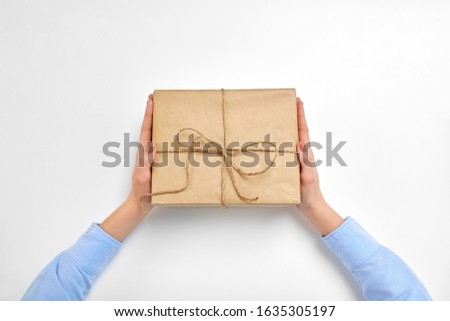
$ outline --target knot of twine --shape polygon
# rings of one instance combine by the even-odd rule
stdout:
[[[227,171],[232,183],[234,189],[239,198],[246,202],[253,202],[258,200],[258,196],[248,196],[241,192],[236,179],[235,172],[244,177],[260,175],[264,173],[272,167],[277,157],[277,152],[273,153],[274,155],[266,165],[261,170],[253,171],[244,171],[240,166],[236,166],[233,161],[234,154],[250,151],[267,151],[267,149],[261,148],[254,148],[260,144],[267,144],[276,149],[276,145],[272,142],[262,141],[246,143],[241,149],[230,149],[226,148],[226,130],[225,117],[224,90],[221,88],[222,96],[222,112],[224,141],[222,145],[208,138],[203,134],[197,130],[192,128],[182,128],[175,136],[175,141],[181,147],[187,148],[187,150],[167,150],[155,151],[158,153],[188,153],[188,158],[185,163],[185,180],[184,184],[181,188],[142,194],[140,198],[140,205],[144,212],[149,212],[143,202],[143,198],[160,195],[175,194],[185,191],[189,186],[191,180],[190,169],[190,158],[192,153],[201,153],[216,154],[222,158],[221,175],[221,206],[226,206],[224,198],[224,192],[225,188],[224,181],[224,172]],[[190,132],[196,134],[195,138],[189,142],[180,142],[180,136],[185,132]],[[210,145],[212,149],[206,149],[201,146],[197,146],[197,142]],[[249,151],[248,147],[253,147]]]

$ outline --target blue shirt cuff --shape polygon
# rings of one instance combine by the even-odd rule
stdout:
[[[352,218],[348,216],[341,225],[329,234],[323,237],[324,242],[328,247],[350,271],[352,271],[363,263],[373,255],[381,246],[376,240],[372,237]]]

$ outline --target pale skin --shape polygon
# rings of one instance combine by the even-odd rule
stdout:
[[[141,194],[147,194],[151,192],[151,165],[157,151],[151,143],[152,122],[153,112],[153,95],[149,95],[146,110],[141,128],[140,143],[145,147],[138,151],[132,177],[132,186],[129,194],[126,200],[110,215],[100,224],[101,228],[114,238],[121,242],[125,239],[153,208],[149,201],[146,199],[144,206],[148,211],[144,212],[140,203]],[[310,148],[306,144],[310,141],[308,128],[306,120],[302,101],[297,97],[297,106],[299,143],[297,148],[300,165],[301,202],[297,207],[302,214],[308,219],[321,235],[327,235],[343,223],[344,219],[329,206],[322,195],[320,188],[317,167],[306,166],[315,160]],[[143,166],[139,166],[141,157],[144,159]]]
[[[149,95],[144,117],[141,128],[140,139],[140,144],[145,147],[139,150],[136,157],[136,163],[133,171],[132,180],[132,186],[128,196],[124,203],[120,206],[100,224],[101,228],[121,243],[145,217],[152,208],[152,206],[149,201],[144,199],[145,203],[144,206],[148,211],[144,212],[140,203],[141,194],[147,194],[151,192],[151,165],[156,153],[156,149],[151,143],[153,108],[153,95]],[[143,166],[139,166],[139,160],[141,156],[144,159]]]
[[[298,131],[299,141],[297,148],[298,155],[300,162],[300,178],[301,202],[297,207],[319,232],[324,236],[330,233],[343,223],[344,219],[328,205],[323,196],[320,187],[317,167],[306,166],[314,161],[314,156],[311,148],[307,148],[306,144],[310,142],[309,131],[306,120],[302,101],[297,97]]]

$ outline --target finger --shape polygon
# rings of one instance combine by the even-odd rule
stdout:
[[[310,141],[308,128],[305,116],[304,108],[303,107],[303,102],[299,99],[301,98],[297,98],[297,106],[298,126],[298,131],[299,141],[303,142],[304,144]]]
[[[137,161],[138,168],[149,169],[151,166],[156,156],[156,145],[151,142],[148,142],[145,146],[145,148],[140,147],[138,153],[137,151],[136,159],[137,157],[136,163]]]
[[[151,94],[148,99],[144,117],[143,122],[141,127],[140,142],[143,146],[147,146],[147,143],[152,140],[151,139],[152,124],[153,110],[153,95]]]
[[[147,154],[148,159],[147,160],[148,166],[151,166],[156,156],[157,148],[156,150],[156,145],[154,143],[150,143],[149,148]]]
[[[297,150],[298,158],[300,162],[301,166],[301,170],[307,172],[312,170],[315,166],[315,160],[314,155],[311,148],[307,146],[309,145],[302,142],[297,143]]]

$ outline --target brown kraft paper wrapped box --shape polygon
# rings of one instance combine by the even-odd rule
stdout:
[[[153,126],[152,139],[157,151],[152,170],[152,205],[202,205],[219,206],[252,205],[291,205],[300,203],[300,183],[299,166],[295,152],[298,139],[296,96],[295,89],[262,89],[234,90],[154,90]]]

